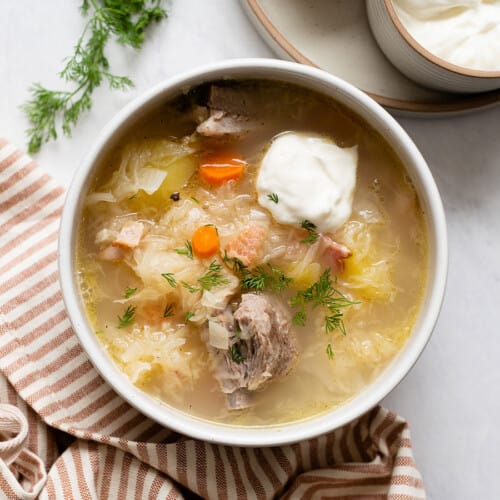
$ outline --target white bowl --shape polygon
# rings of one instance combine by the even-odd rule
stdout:
[[[404,74],[409,78],[425,86],[440,90],[459,93],[474,93],[500,89],[500,71],[483,71],[457,66],[438,57],[427,50],[412,37],[399,18],[394,7],[392,0],[366,0],[366,5],[369,23],[377,43],[390,61]]]
[[[160,84],[128,104],[104,129],[80,166],[68,191],[62,216],[59,245],[59,268],[63,296],[72,325],[91,361],[104,378],[120,395],[144,414],[165,426],[192,437],[212,442],[243,446],[269,446],[295,442],[327,432],[348,423],[373,407],[399,383],[416,361],[429,339],[438,316],[444,293],[447,269],[447,239],[444,212],[438,191],[428,166],[415,145],[398,123],[379,105],[365,94],[351,85],[321,70],[290,62],[261,59],[248,59],[223,62],[198,68]],[[135,387],[115,365],[99,343],[87,319],[77,284],[76,253],[78,226],[86,192],[94,176],[98,161],[116,142],[132,121],[182,91],[202,83],[223,78],[242,79],[263,79],[283,81],[303,86],[331,97],[351,109],[381,133],[404,163],[420,198],[428,229],[429,258],[428,281],[423,304],[413,331],[402,349],[380,376],[360,394],[341,407],[300,422],[264,427],[245,427],[209,422],[160,403]]]

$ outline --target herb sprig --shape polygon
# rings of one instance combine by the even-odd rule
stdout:
[[[183,287],[187,289],[191,293],[195,293],[204,290],[210,291],[211,289],[215,287],[224,285],[229,284],[230,280],[226,276],[221,273],[222,267],[223,266],[214,260],[209,266],[207,272],[197,279],[199,286],[193,285],[183,281],[181,283]]]
[[[334,352],[331,343],[329,343],[326,348],[326,352],[327,356],[330,360],[333,360],[334,356]]]
[[[240,282],[242,290],[245,291],[252,290],[260,292],[264,291],[264,289],[269,289],[274,292],[281,292],[287,288],[292,281],[292,278],[287,277],[284,272],[268,263],[266,266],[258,266],[252,269],[248,269],[246,268],[241,271],[243,275]]]
[[[37,83],[30,88],[32,98],[21,106],[32,126],[27,130],[29,153],[37,153],[43,144],[58,137],[57,127],[60,122],[63,133],[68,137],[80,117],[92,107],[92,93],[106,80],[111,89],[128,89],[134,84],[127,76],[118,76],[110,72],[110,64],[104,50],[111,38],[115,38],[118,43],[138,49],[142,46],[147,28],[154,22],[158,22],[168,15],[160,5],[162,0],[83,0],[80,10],[83,16],[91,15],[75,47],[73,56],[69,58],[60,75],[63,80],[74,84],[73,90],[50,90]]]
[[[125,290],[124,294],[124,298],[127,299],[131,297],[137,290],[137,288],[133,288],[129,287]]]
[[[271,193],[266,196],[270,199],[269,200],[276,204],[280,203],[279,202],[279,198],[277,193]]]
[[[177,284],[174,276],[173,273],[162,273],[161,275],[168,283],[172,288],[176,288]]]
[[[293,324],[300,326],[304,326],[307,319],[306,305],[310,304],[314,307],[322,307],[326,309],[325,320],[325,330],[327,334],[338,329],[344,335],[346,335],[346,329],[343,320],[344,310],[349,307],[358,303],[350,300],[337,289],[335,288],[330,275],[330,269],[326,269],[322,274],[317,282],[313,283],[309,288],[299,291],[290,301],[290,306],[300,308],[293,316]]]
[[[125,311],[123,315],[124,316],[118,316],[118,329],[122,329],[131,325],[134,323],[134,319],[136,307],[134,306],[128,306]]]
[[[198,280],[202,288],[209,291],[214,287],[229,284],[230,280],[225,276],[221,273],[222,265],[214,261],[209,265],[208,271],[202,276]]]
[[[301,242],[302,243],[311,245],[312,244],[319,238],[319,234],[317,230],[317,226],[315,224],[308,220],[303,220],[299,225],[309,233]]]
[[[223,262],[231,265],[232,269],[234,272],[239,274],[243,273],[246,268],[245,264],[238,258],[236,257],[229,257],[227,253],[227,250],[224,250]]]
[[[229,352],[233,361],[238,364],[242,363],[245,359],[241,351],[240,347],[238,343],[233,343],[235,344],[232,344],[229,350]]]
[[[173,316],[174,314],[173,304],[168,304],[165,308],[163,315],[163,318],[168,318]]]
[[[191,241],[187,240],[185,242],[185,248],[175,249],[175,252],[180,255],[184,255],[188,257],[189,259],[193,260],[193,251]]]

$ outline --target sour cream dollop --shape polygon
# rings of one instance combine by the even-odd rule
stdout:
[[[256,184],[259,204],[270,211],[275,220],[283,224],[297,225],[306,220],[315,224],[319,232],[332,232],[345,223],[350,216],[355,185],[358,155],[357,147],[341,148],[325,138],[318,136],[288,132],[276,137],[263,157],[258,174]]]
[[[466,68],[487,71],[500,71],[500,0],[393,0],[394,6],[399,18],[412,37],[423,47],[433,54],[453,64]]]

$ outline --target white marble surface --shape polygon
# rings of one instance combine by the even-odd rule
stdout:
[[[482,500],[499,498],[496,478],[500,469],[500,437],[497,426],[500,422],[500,199],[500,107],[464,116],[441,119],[400,119],[402,124],[421,149],[430,165],[442,194],[448,219],[450,244],[450,274],[444,306],[432,340],[412,371],[384,402],[385,406],[407,418],[411,425],[416,459],[424,477],[429,498],[437,500],[477,499]],[[272,57],[272,53],[261,40],[240,9],[237,0],[172,0],[167,2],[170,18],[152,31],[140,55],[114,48],[110,53],[115,72],[130,74],[137,87],[128,93],[108,92],[105,88],[96,92],[93,110],[80,122],[71,139],[63,139],[45,146],[35,158],[64,185],[68,184],[81,158],[101,128],[120,108],[137,94],[163,79],[203,63],[237,57]],[[0,135],[23,146],[26,121],[18,107],[27,97],[27,87],[35,80],[52,87],[60,85],[57,75],[63,58],[70,54],[83,25],[77,9],[78,1],[58,0],[0,0]]]

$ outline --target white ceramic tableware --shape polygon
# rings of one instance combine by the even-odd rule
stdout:
[[[392,0],[366,0],[366,5],[369,23],[375,38],[378,44],[387,57],[401,72],[414,81],[428,87],[443,91],[462,93],[477,93],[495,90],[500,88],[500,71],[485,71],[457,66],[433,54],[414,39],[399,18]]]
[[[444,293],[447,270],[447,238],[444,214],[440,196],[428,166],[414,143],[388,112],[360,90],[324,71],[291,62],[261,59],[246,59],[221,62],[198,68],[161,83],[131,102],[106,125],[77,171],[66,197],[60,230],[59,249],[59,263],[61,287],[68,314],[75,331],[94,366],[117,393],[148,417],[183,434],[207,441],[242,446],[269,446],[295,442],[327,432],[344,425],[372,408],[400,382],[416,361],[429,339],[438,316]],[[250,78],[283,81],[302,86],[329,96],[351,109],[383,136],[403,162],[420,198],[428,232],[428,276],[423,303],[414,328],[402,349],[377,379],[358,395],[343,406],[304,420],[288,424],[246,427],[216,423],[193,416],[157,401],[136,387],[120,372],[99,342],[87,318],[84,305],[80,296],[77,277],[76,252],[80,220],[86,194],[93,179],[101,157],[114,146],[120,137],[137,119],[176,95],[202,83],[223,79],[246,79]]]

